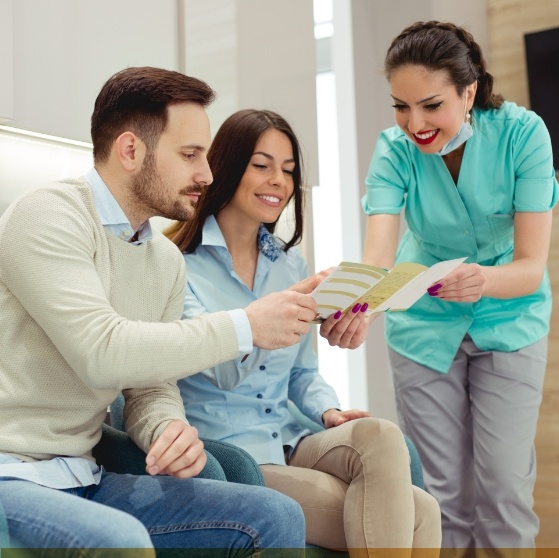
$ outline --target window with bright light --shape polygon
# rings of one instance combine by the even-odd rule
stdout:
[[[314,0],[315,37],[317,52],[317,75],[316,79],[317,99],[318,147],[319,171],[319,185],[312,189],[314,249],[315,253],[315,269],[320,270],[336,265],[342,260],[341,195],[339,180],[338,131],[336,112],[336,84],[331,62],[331,40],[334,33],[333,14],[333,0]],[[342,408],[349,408],[348,364],[346,351],[330,346],[326,340],[317,335],[318,341],[317,346],[320,372],[327,382],[331,384],[337,392]]]

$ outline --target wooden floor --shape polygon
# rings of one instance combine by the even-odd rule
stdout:
[[[540,412],[536,442],[538,469],[535,493],[535,510],[541,521],[540,532],[537,541],[538,548],[556,548],[559,558],[559,207],[554,210],[554,221],[549,260],[549,271],[553,288],[554,304],[549,342],[548,364],[545,383],[543,400]]]

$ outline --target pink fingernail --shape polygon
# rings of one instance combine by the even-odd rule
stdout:
[[[427,291],[428,292],[431,294],[432,293],[436,293],[442,286],[441,284],[437,284],[433,286],[428,288]]]
[[[354,312],[354,314],[358,312],[361,307],[361,305],[362,304],[358,303],[353,307],[352,312],[353,314]]]
[[[334,315],[334,319],[339,319],[342,315],[342,311],[340,310],[338,310]]]
[[[368,303],[364,303],[362,307],[361,308],[361,312],[365,312],[366,311],[368,307]]]

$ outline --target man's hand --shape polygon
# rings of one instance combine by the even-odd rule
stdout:
[[[322,420],[326,428],[338,426],[346,422],[360,418],[372,416],[369,412],[353,409],[345,411],[340,411],[336,409],[329,409],[323,413]]]
[[[342,348],[354,349],[360,346],[364,342],[367,337],[370,323],[380,315],[376,313],[366,317],[365,312],[368,306],[357,304],[344,315],[338,312],[330,316],[321,324],[319,332],[321,336],[325,338],[331,346],[338,346]]]
[[[302,280],[288,288],[287,290],[292,290],[304,294],[310,294],[336,267],[332,267],[326,270],[323,270]]]
[[[197,429],[179,420],[172,420],[161,434],[150,446],[146,459],[146,471],[151,475],[164,474],[179,478],[187,478],[195,476],[201,472],[207,462],[203,444],[199,438]]]
[[[254,346],[271,350],[294,345],[300,341],[300,336],[310,332],[310,323],[317,314],[317,304],[311,296],[290,290],[280,292],[272,293],[255,301],[244,309],[251,325]]]

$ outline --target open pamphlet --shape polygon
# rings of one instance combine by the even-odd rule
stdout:
[[[357,303],[368,303],[367,314],[389,311],[405,311],[425,294],[428,287],[445,276],[463,262],[466,257],[436,263],[431,268],[421,264],[408,262],[398,263],[391,271],[365,264],[349,262],[341,262],[334,271],[319,284],[311,294],[318,304],[318,315],[315,321],[320,322],[339,310],[345,313]]]

